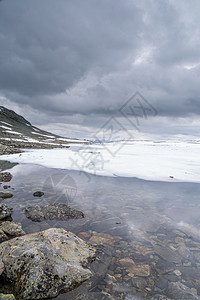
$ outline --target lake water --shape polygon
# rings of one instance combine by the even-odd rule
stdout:
[[[9,171],[14,175],[10,183],[2,183],[1,188],[5,185],[11,185],[8,189],[14,192],[13,198],[1,201],[14,208],[13,221],[22,223],[23,230],[27,233],[37,232],[52,227],[61,227],[74,233],[85,240],[101,243],[98,259],[90,266],[95,275],[89,280],[73,291],[59,296],[55,299],[61,300],[76,299],[165,299],[164,294],[173,299],[199,299],[200,289],[200,183],[176,183],[149,181],[140,180],[135,178],[111,177],[88,175],[82,172],[47,168],[35,165],[14,165]],[[54,202],[63,202],[84,212],[85,218],[80,220],[32,222],[25,217],[23,209],[28,206],[48,204]],[[188,298],[177,298],[179,283],[183,284],[182,288],[189,294]],[[42,191],[46,194],[40,198],[32,196],[35,191]],[[173,283],[174,291],[171,287],[170,283]]]

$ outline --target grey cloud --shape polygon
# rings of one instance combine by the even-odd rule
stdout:
[[[32,1],[20,0],[16,2],[12,0],[7,0],[1,4],[0,15],[1,46],[0,59],[1,66],[0,79],[0,84],[2,89],[15,91],[28,97],[38,95],[46,95],[63,92],[75,83],[87,72],[93,68],[97,68],[99,72],[106,72],[117,68],[118,62],[122,60],[127,51],[137,46],[140,40],[134,36],[139,30],[139,15],[135,6],[124,4],[120,1],[77,1],[54,0]]]
[[[0,93],[10,99],[11,103],[24,104],[34,111],[40,111],[38,118],[38,124],[47,122],[48,116],[56,122],[70,115],[114,115],[131,95],[138,91],[155,106],[160,116],[188,116],[192,114],[200,114],[199,98],[200,54],[200,5],[198,0],[193,0],[191,6],[188,1],[170,0],[157,1],[153,0],[124,1],[118,0],[103,1],[91,0],[45,0],[41,1],[37,0],[3,0],[0,4]]]

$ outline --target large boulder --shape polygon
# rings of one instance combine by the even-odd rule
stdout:
[[[2,259],[3,266],[2,275],[6,281],[12,285],[17,299],[38,299],[55,298],[59,293],[66,292],[76,287],[86,280],[90,278],[92,274],[90,270],[86,267],[89,261],[92,261],[95,257],[95,248],[89,245],[72,233],[68,232],[61,228],[50,228],[50,229],[37,233],[27,235],[4,242],[0,244],[0,256]]]
[[[62,220],[75,219],[84,218],[84,214],[82,212],[68,206],[68,205],[61,203],[55,203],[47,205],[43,206],[39,206],[39,205],[29,207],[24,210],[26,217],[32,220],[32,221],[39,222],[45,220],[54,220],[54,219],[58,220]]]

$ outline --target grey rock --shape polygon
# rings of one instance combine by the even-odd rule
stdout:
[[[179,282],[170,282],[168,283],[167,294],[168,296],[175,300],[199,300],[200,298],[200,297],[192,292],[190,288]]]
[[[134,277],[133,279],[132,277],[132,282],[133,286],[141,290],[142,290],[146,289],[144,288],[147,287],[147,282],[144,278],[140,277]]]
[[[0,173],[0,182],[7,182],[11,181],[12,177],[11,173],[7,172],[4,172]]]
[[[8,238],[6,234],[5,234],[3,230],[2,231],[0,227],[0,243],[5,241],[9,239]]]
[[[23,231],[20,223],[11,222],[7,221],[3,222],[0,226],[0,232],[3,232],[6,236],[7,237],[6,240],[13,237],[21,236],[23,233],[24,235],[24,231]]]
[[[84,218],[84,214],[82,212],[68,206],[68,205],[61,203],[53,203],[55,204],[51,204],[44,206],[35,206],[29,207],[24,210],[26,217],[36,222],[40,222],[44,220],[55,220],[53,219],[62,220],[75,219]]]
[[[44,194],[44,192],[38,191],[37,191],[33,193],[33,196],[38,197],[42,197]]]
[[[12,282],[16,298],[22,300],[27,299],[38,299],[55,298],[59,293],[66,292],[73,289],[92,276],[91,271],[87,268],[88,262],[93,260],[95,257],[95,248],[89,245],[72,233],[68,232],[61,228],[51,228],[49,229],[38,233],[30,234],[7,241],[0,244],[0,256],[4,264],[3,276],[8,282]]]
[[[4,264],[1,258],[0,259],[0,276],[3,272],[4,268]]]
[[[166,289],[168,285],[168,281],[163,277],[159,277],[156,281],[156,287],[160,288],[162,290]]]
[[[1,243],[10,239],[14,237],[17,237],[22,235],[25,234],[24,231],[23,231],[20,223],[11,222],[7,221],[4,221],[4,222],[0,224],[0,243]]]
[[[159,275],[160,274],[164,274],[174,270],[175,267],[173,263],[162,260],[164,259],[160,259],[156,262],[155,267],[155,268]]]
[[[192,262],[192,253],[190,251],[186,246],[182,245],[180,246],[179,246],[177,250],[178,250],[179,254],[185,259],[191,260]]]
[[[179,269],[182,274],[182,277],[186,280],[196,280],[200,278],[200,269],[197,267],[186,267],[180,266]]]
[[[159,245],[155,245],[154,247],[155,253],[161,257],[165,260],[172,263],[179,263],[181,262],[181,258],[179,254],[178,254],[176,250],[172,250],[170,247],[166,246]]]
[[[9,191],[0,191],[0,198],[9,198],[13,197],[13,193]]]
[[[0,220],[2,220],[6,218],[11,216],[13,212],[13,208],[8,207],[6,204],[1,204],[0,207]]]
[[[3,188],[6,189],[10,188],[12,186],[8,185],[4,185]]]

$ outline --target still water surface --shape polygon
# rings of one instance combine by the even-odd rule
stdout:
[[[13,221],[22,223],[23,230],[27,233],[37,232],[52,227],[61,227],[74,233],[85,240],[89,240],[101,244],[101,252],[98,258],[91,266],[95,276],[72,292],[58,296],[57,300],[80,299],[169,299],[163,297],[167,295],[170,299],[199,299],[200,289],[200,184],[194,183],[170,183],[140,180],[135,178],[109,177],[87,175],[81,172],[46,168],[34,165],[17,165],[9,170],[14,176],[10,183],[1,184],[1,191],[4,185],[11,185],[8,189],[14,192],[14,198],[2,200],[6,204],[14,208]],[[86,217],[80,220],[32,222],[25,217],[23,209],[28,206],[48,204],[48,203],[59,202],[67,203],[84,212]],[[41,198],[32,196],[35,191],[42,191],[46,194]],[[180,286],[189,296],[177,296]]]

